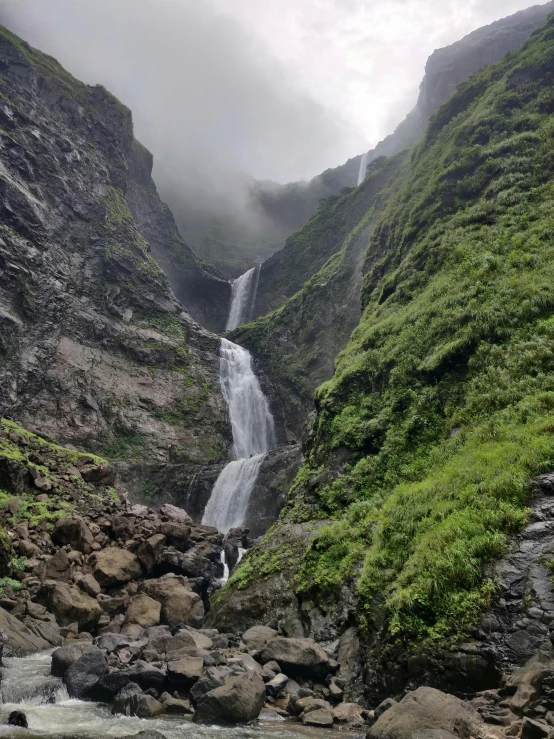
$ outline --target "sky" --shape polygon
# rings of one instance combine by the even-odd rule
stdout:
[[[0,21],[34,45],[56,57],[71,73],[89,83],[105,85],[133,110],[137,137],[154,152],[158,168],[185,169],[208,188],[225,190],[234,182],[236,174],[281,182],[309,178],[368,149],[393,130],[414,105],[427,58],[438,47],[448,45],[474,29],[533,4],[531,0],[0,0]]]

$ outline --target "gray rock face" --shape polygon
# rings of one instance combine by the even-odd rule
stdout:
[[[228,723],[232,724],[247,723],[258,717],[264,705],[266,692],[262,678],[256,672],[248,672],[230,679],[222,686],[215,689],[202,696],[199,700],[196,707],[195,720],[202,723]]]
[[[460,699],[431,688],[419,688],[383,713],[368,733],[368,739],[411,739],[415,732],[424,732],[437,729],[446,731],[465,739],[478,735],[483,726],[482,719],[476,710]]]
[[[44,638],[34,633],[17,618],[9,613],[4,609],[0,607],[0,631],[5,635],[3,639],[4,644],[5,654],[9,654],[20,655],[39,650],[47,649],[49,644]]]
[[[153,158],[133,137],[131,113],[103,88],[84,86],[37,51],[27,54],[5,33],[0,39],[0,62],[3,69],[0,92],[17,124],[2,132],[2,183],[0,196],[3,230],[0,246],[0,413],[12,412],[23,424],[59,441],[133,459],[149,458],[159,462],[178,461],[186,448],[186,458],[199,465],[225,459],[229,437],[226,407],[219,388],[219,339],[198,326],[182,308],[152,253],[173,273],[222,286],[227,301],[229,284],[207,274],[180,236],[171,215],[160,201],[150,174]],[[199,301],[190,302],[199,317],[211,299],[208,293]]]
[[[82,631],[93,630],[101,615],[101,609],[99,603],[74,585],[63,582],[53,581],[46,581],[41,588],[40,595],[44,603],[55,616],[60,625],[69,625],[76,622]]]
[[[106,660],[100,650],[96,650],[85,653],[69,666],[64,675],[64,681],[67,687],[69,695],[74,698],[83,699],[87,698],[102,677],[108,673],[108,666]]]

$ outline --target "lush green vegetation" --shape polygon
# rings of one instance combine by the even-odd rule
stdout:
[[[369,629],[375,620],[375,595],[381,595],[391,635],[438,639],[469,624],[490,597],[494,586],[484,577],[484,565],[504,552],[509,535],[525,524],[529,479],[554,467],[554,182],[554,91],[554,19],[519,50],[470,79],[435,116],[424,140],[413,150],[410,165],[380,215],[367,254],[363,292],[363,317],[344,352],[339,356],[334,377],[316,392],[318,415],[309,446],[307,461],[291,494],[288,517],[298,521],[317,516],[332,518],[305,554],[295,585],[301,594],[329,594],[347,579],[357,582],[361,622]]]

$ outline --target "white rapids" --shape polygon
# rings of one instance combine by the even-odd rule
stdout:
[[[232,429],[233,442],[232,451],[233,461],[229,462],[218,477],[203,515],[202,524],[217,527],[223,533],[244,524],[250,498],[265,456],[276,444],[275,427],[269,404],[252,369],[252,358],[247,350],[223,338],[220,350],[220,380],[224,397],[228,406]]]

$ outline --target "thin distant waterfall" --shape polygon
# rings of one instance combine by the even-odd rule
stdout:
[[[232,282],[232,296],[229,314],[225,330],[229,331],[233,330],[250,319],[253,309],[259,276],[260,267],[258,266],[249,270]]]
[[[224,397],[227,403],[231,422],[233,442],[232,451],[233,461],[229,462],[218,477],[203,515],[202,523],[216,528],[225,533],[244,524],[249,501],[265,456],[276,444],[275,426],[268,402],[252,369],[251,354],[245,349],[223,338],[220,349],[220,380]]]
[[[357,185],[361,185],[364,181],[367,173],[368,159],[369,152],[365,152],[361,157],[360,166]]]

